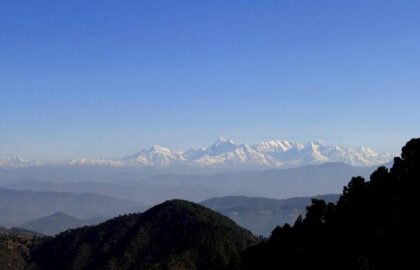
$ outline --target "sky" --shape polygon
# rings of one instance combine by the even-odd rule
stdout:
[[[20,155],[25,158],[51,161],[85,157],[119,158],[157,143],[172,148],[206,147],[220,136],[250,144],[271,139],[282,139],[306,142],[321,139],[328,143],[352,146],[369,146],[379,151],[398,152],[407,140],[420,134],[420,1],[295,1],[185,1],[181,0],[153,1],[31,1],[5,0],[0,2],[0,156]]]

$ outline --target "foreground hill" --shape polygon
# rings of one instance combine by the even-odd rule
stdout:
[[[322,199],[328,202],[336,202],[340,196],[335,194],[329,194],[331,195],[326,195],[311,197],[299,197],[279,200],[267,198],[238,196],[219,197],[206,200],[200,203],[201,204],[214,210],[232,219],[241,226],[248,229],[257,235],[268,237],[276,226],[285,224],[286,223],[293,224],[300,215],[305,215],[307,206],[311,204],[311,199],[313,198]]]
[[[26,269],[27,262],[30,258],[30,250],[34,243],[41,240],[40,236],[36,234],[29,231],[17,229],[6,229],[0,226],[0,270],[21,270]]]
[[[33,255],[32,267],[45,270],[52,269],[117,269],[121,270],[128,269],[210,269],[237,268],[239,264],[239,253],[258,241],[250,232],[238,226],[230,219],[203,206],[180,200],[172,200],[156,206],[141,214],[133,214],[117,217],[99,225],[72,230],[62,233],[34,250]]]
[[[24,190],[20,191],[0,188],[0,225],[8,227],[21,225],[26,222],[58,212],[62,212],[80,218],[88,218],[100,216],[108,217],[130,212],[138,211],[142,209],[140,204],[131,201],[119,199],[97,194],[88,193],[78,194],[63,192],[41,192]]]
[[[64,231],[70,229],[81,227],[89,225],[95,225],[101,223],[107,219],[103,217],[84,219],[82,219],[70,216],[63,213],[56,213],[51,215],[30,221],[18,227],[39,233],[44,235],[48,235],[52,236]]]

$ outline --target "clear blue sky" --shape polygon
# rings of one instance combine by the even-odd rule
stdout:
[[[175,148],[206,146],[222,135],[244,143],[254,143],[268,139],[288,139],[303,141],[322,139],[329,143],[353,146],[367,145],[381,151],[398,151],[407,139],[420,135],[420,1],[213,1],[46,1],[5,1],[0,1],[0,156],[19,154],[24,157],[45,160],[61,160],[80,157],[121,157],[153,144],[160,144]]]

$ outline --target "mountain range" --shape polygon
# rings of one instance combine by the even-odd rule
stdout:
[[[155,145],[148,149],[144,149],[138,152],[116,160],[110,159],[90,159],[86,158],[70,160],[65,165],[82,166],[138,167],[161,168],[177,168],[181,167],[192,168],[222,168],[245,169],[272,168],[288,168],[301,166],[311,164],[318,164],[328,162],[343,162],[350,165],[357,166],[372,166],[388,162],[392,159],[392,155],[385,153],[379,153],[368,147],[359,147],[355,148],[343,146],[328,145],[321,141],[304,143],[282,140],[271,140],[253,145],[239,144],[231,140],[227,140],[222,137],[208,147],[204,148],[183,150],[173,150],[163,146]],[[0,167],[7,168],[42,165],[43,163],[35,161],[27,161],[17,156],[10,158],[4,158],[0,159]]]

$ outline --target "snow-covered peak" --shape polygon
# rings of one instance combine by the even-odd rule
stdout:
[[[319,163],[328,162],[329,160],[329,158],[322,154],[322,148],[324,145],[317,144],[319,143],[312,143],[314,142],[310,143],[310,153],[312,156],[314,160],[314,163]]]
[[[375,157],[379,155],[377,152],[372,149],[368,147],[362,147],[364,146],[360,147],[360,151],[366,155],[368,156]]]
[[[214,142],[212,146],[223,145],[238,145],[232,140],[228,140],[221,136],[222,137],[220,137]]]
[[[318,164],[326,162],[343,162],[351,165],[364,166],[369,166],[384,163],[390,160],[390,156],[382,156],[377,154],[371,148],[353,148],[338,146],[330,146],[322,141],[315,141],[307,143],[301,143],[292,141],[280,140],[271,140],[250,146],[246,144],[238,144],[233,141],[221,137],[209,147],[176,152],[164,147],[156,146],[145,152],[132,156],[131,160],[136,160],[136,164],[149,164],[146,166],[168,167],[175,164],[184,166],[203,167],[256,168],[254,167],[267,168],[282,168],[293,167],[311,164]]]
[[[177,152],[165,147],[159,145],[155,145],[148,149],[142,150],[136,154],[126,157],[122,159],[126,165],[131,166],[136,166],[157,167],[168,167],[178,165],[183,162],[183,158],[181,153]]]
[[[252,146],[252,148],[258,151],[265,152],[282,152],[287,151],[292,148],[296,144],[293,142],[291,142],[283,140],[284,141],[278,140],[271,140],[269,141],[263,142]]]
[[[232,151],[238,147],[238,145],[232,140],[227,140],[222,137],[220,137],[217,141],[205,150],[207,154],[212,155],[219,155],[219,154],[227,152]]]
[[[321,141],[317,141],[306,143],[282,140],[271,140],[250,146],[246,144],[238,144],[233,141],[220,137],[216,142],[206,148],[196,149],[188,149],[184,151],[175,151],[160,145],[155,145],[119,160],[103,159],[81,159],[73,160],[67,163],[68,165],[81,166],[131,166],[164,168],[180,166],[187,167],[199,167],[248,168],[287,168],[312,164],[318,164],[326,162],[342,162],[350,165],[359,166],[373,166],[386,163],[392,160],[392,155],[385,153],[379,153],[368,147],[362,147],[354,148],[350,147],[329,145]],[[0,158],[0,167],[4,168],[29,166],[37,163],[27,161],[18,156],[7,158]]]
[[[168,148],[158,145],[154,145],[148,150],[151,152],[166,154],[172,154],[172,151]]]
[[[17,155],[13,155],[15,156],[0,158],[0,167],[3,168],[17,168],[30,166],[34,166],[41,165],[42,163],[38,161],[30,161],[26,160],[21,157]]]
[[[15,155],[9,158],[9,162],[16,164],[23,164],[29,162],[25,160],[21,157],[17,155]]]

